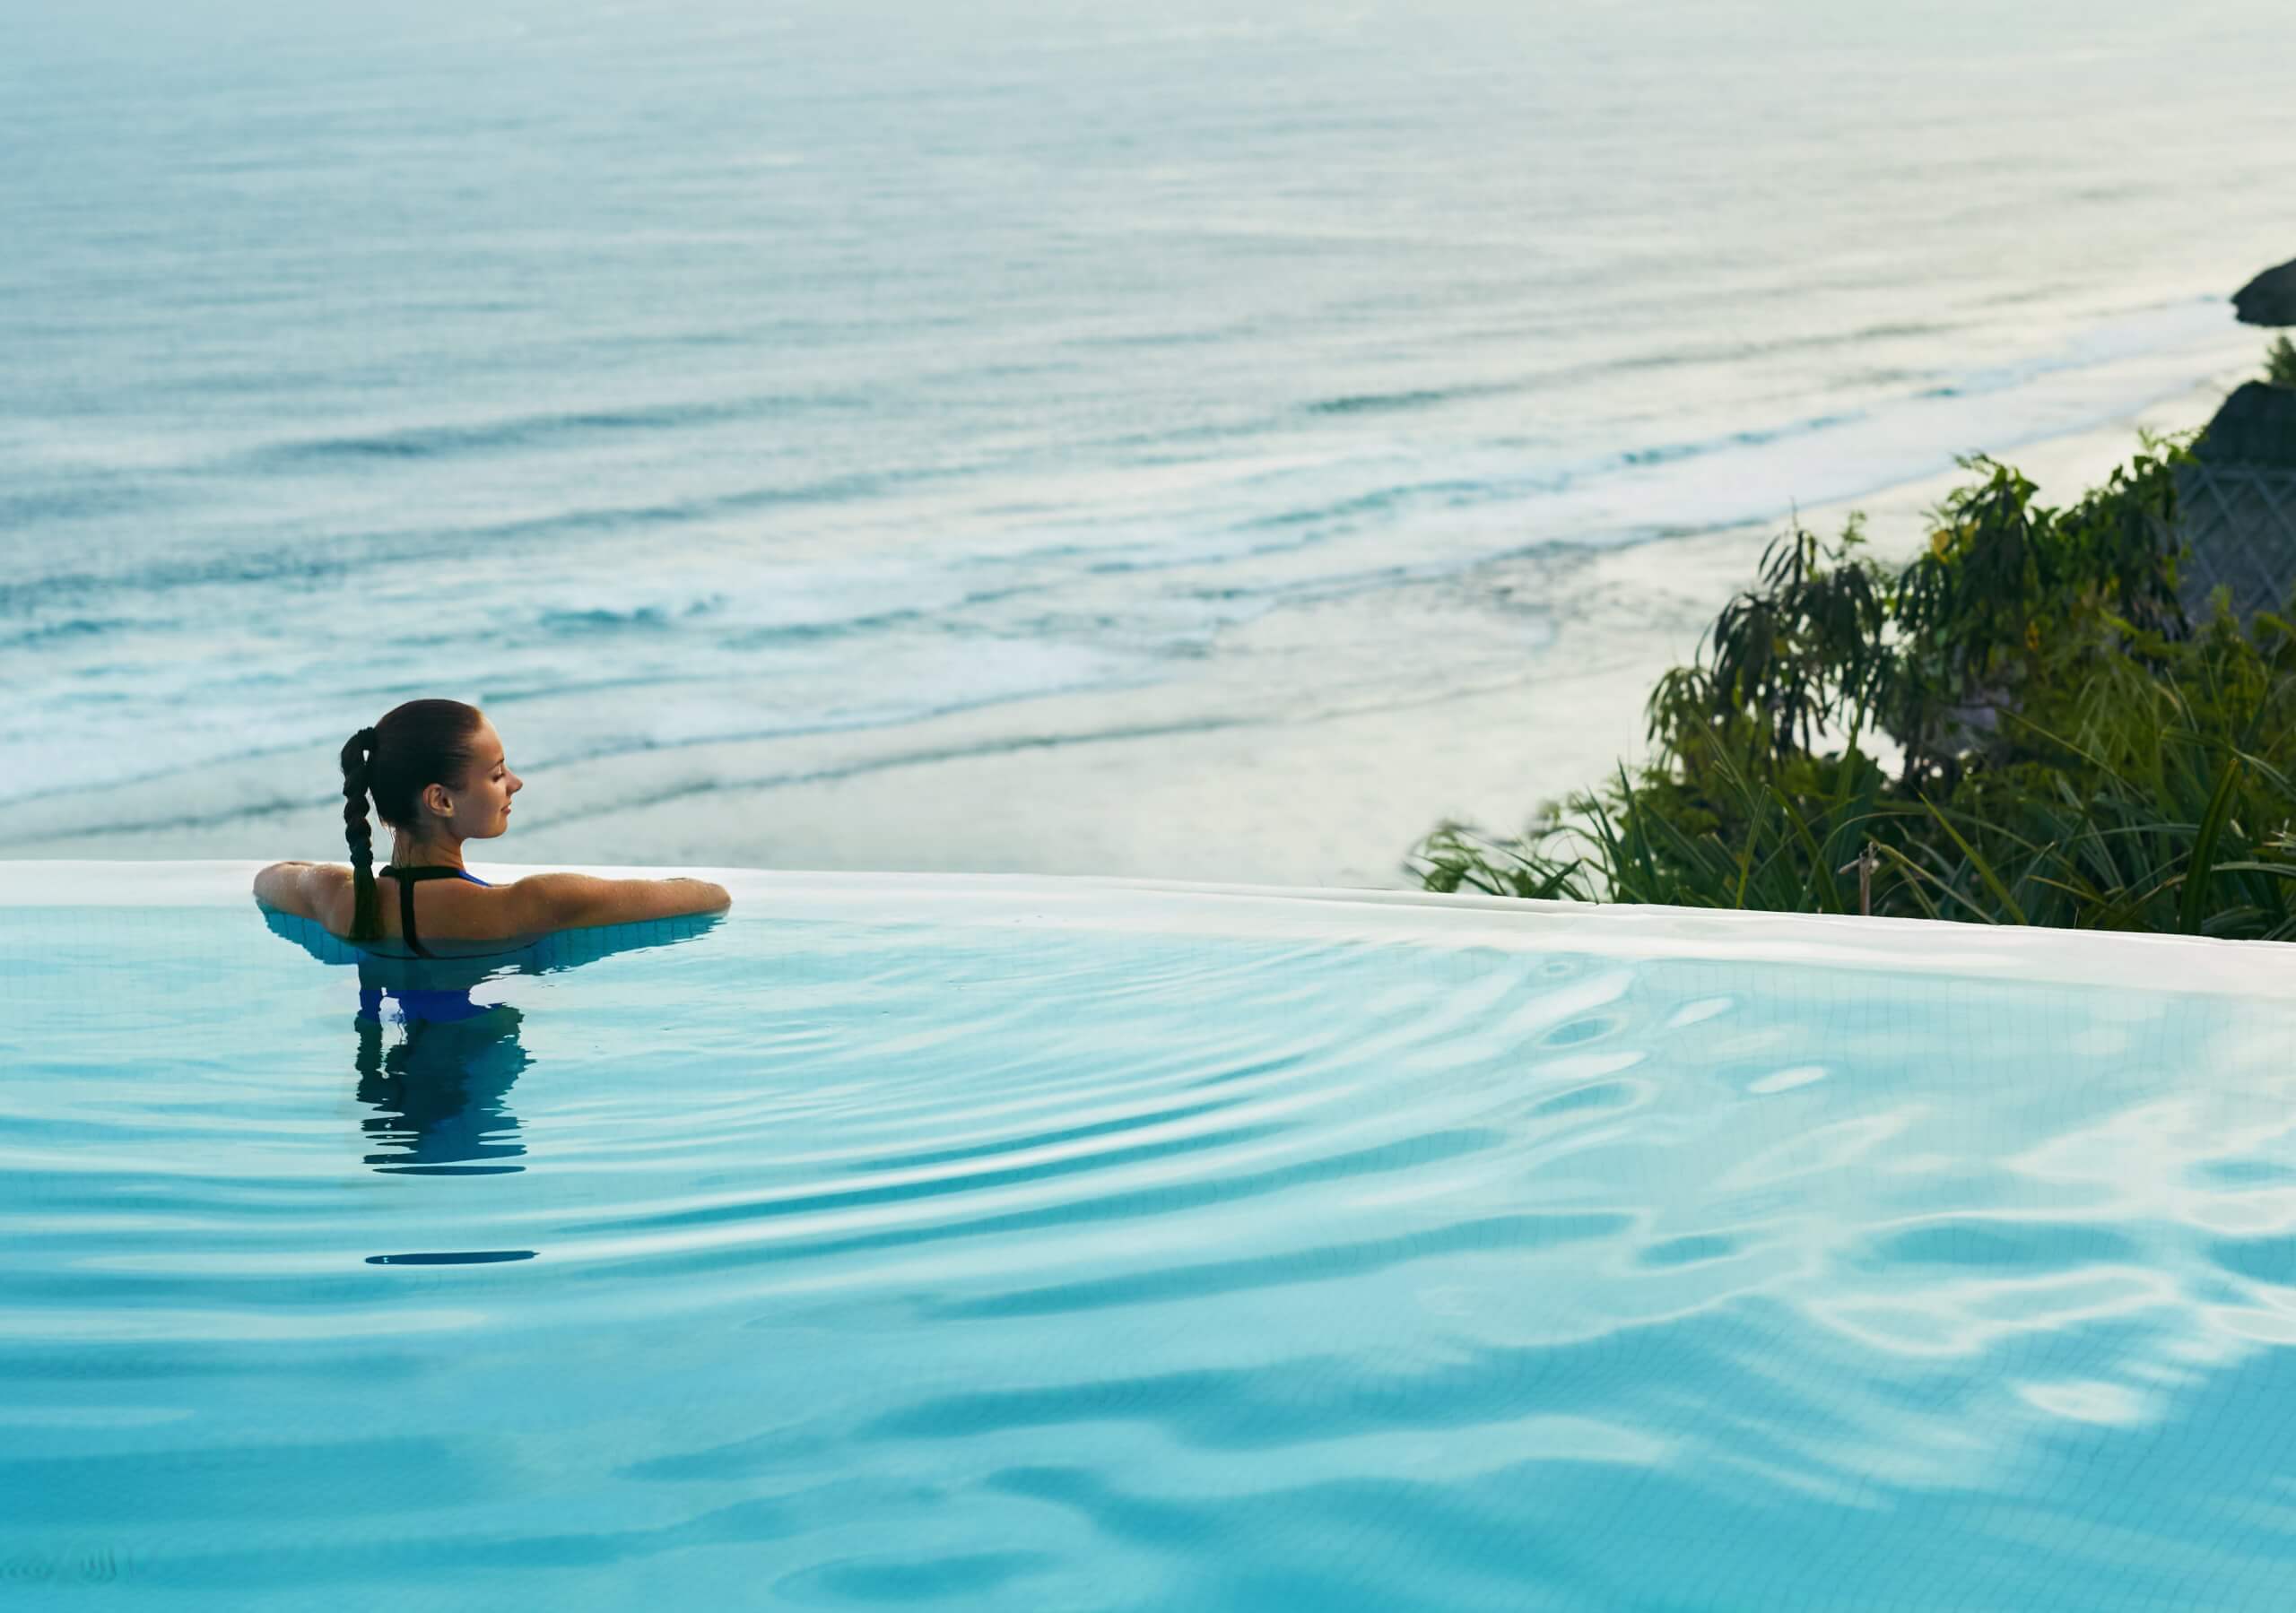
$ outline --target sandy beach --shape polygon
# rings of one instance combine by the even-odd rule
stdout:
[[[1448,693],[1391,704],[1356,698],[1304,715],[1269,708],[1247,684],[1222,690],[1224,712],[1160,688],[1015,701],[903,726],[736,743],[692,745],[529,772],[517,822],[500,843],[470,847],[476,866],[499,849],[504,862],[1108,875],[1369,888],[1411,886],[1403,859],[1416,839],[1446,817],[1499,830],[1518,828],[1539,802],[1599,779],[1639,745],[1643,696],[1664,668],[1690,655],[1702,629],[1733,591],[1749,582],[1775,522],[1738,525],[1615,549],[1517,554],[1405,595],[1424,642],[1442,643],[1447,625],[1533,599],[1569,567],[1576,606],[1552,642],[1525,652],[1520,675],[1477,663]],[[90,793],[49,795],[0,808],[0,855],[16,858],[341,857],[340,806],[318,787],[335,772],[333,751],[299,744],[243,762]],[[2003,454],[2039,483],[2045,501],[2068,502],[2135,449],[2138,432],[2196,427],[2243,371],[2228,368],[2126,418]],[[1865,510],[1877,554],[1904,555],[1926,534],[1925,514],[1961,477],[1953,471],[1802,514],[1813,529],[1831,534],[1853,507]],[[1316,603],[1234,628],[1243,647],[1273,656],[1352,641],[1349,613],[1399,608],[1391,595]]]

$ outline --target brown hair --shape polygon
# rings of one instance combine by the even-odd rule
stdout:
[[[381,936],[377,885],[372,872],[372,832],[367,818],[367,798],[371,794],[378,817],[387,826],[412,830],[419,821],[421,792],[433,782],[461,789],[473,758],[472,741],[483,715],[477,707],[448,699],[416,699],[394,707],[376,725],[355,733],[343,749],[344,819],[354,877],[354,915],[348,940],[376,940]]]

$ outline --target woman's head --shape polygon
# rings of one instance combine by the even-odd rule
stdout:
[[[372,873],[372,832],[366,815],[370,795],[382,822],[421,841],[460,841],[496,837],[506,829],[511,797],[523,784],[509,768],[500,740],[479,708],[449,699],[420,699],[396,706],[374,726],[353,735],[342,750],[346,837],[352,854],[356,898],[352,939],[377,937]]]

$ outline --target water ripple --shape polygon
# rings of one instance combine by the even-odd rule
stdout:
[[[631,927],[460,965],[371,961],[310,930],[226,908],[0,909],[1,1557],[49,1574],[71,1550],[111,1550],[118,1597],[292,1607],[326,1585],[454,1586],[474,1567],[513,1596],[654,1594],[709,1602],[723,1562],[793,1600],[1147,1606],[1657,1607],[1804,1601],[2139,1608],[2181,1585],[2213,1607],[2274,1607],[2296,1549],[2273,1504],[2296,1395],[2296,1114],[2285,1002],[1937,973],[1413,939],[1219,934],[1216,921],[1046,925],[987,914],[935,924],[776,915],[770,885],[726,922]]]

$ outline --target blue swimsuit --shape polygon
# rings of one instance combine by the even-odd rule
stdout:
[[[457,877],[490,889],[489,883],[461,869],[439,864],[402,868],[390,865],[378,871],[378,875],[387,874],[398,880],[403,939],[416,956],[426,958],[435,957],[419,940],[416,928],[413,897],[414,885],[426,880]]]

